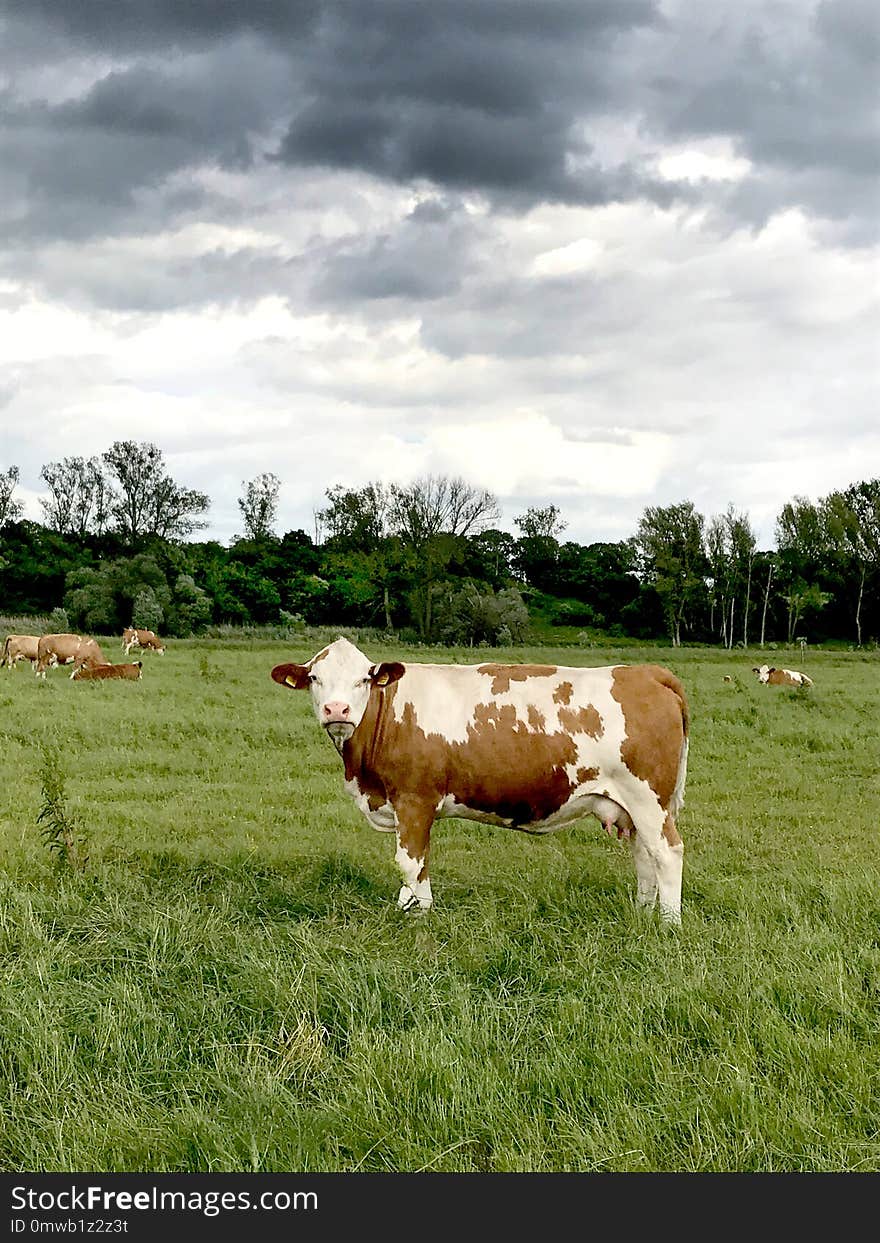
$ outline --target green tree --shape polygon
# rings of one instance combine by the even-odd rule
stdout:
[[[638,557],[633,539],[615,543],[599,542],[584,546],[568,541],[560,547],[555,578],[557,590],[561,596],[578,601],[592,611],[593,616],[591,622],[577,623],[601,626],[621,625],[623,610],[635,600],[639,593],[639,583],[637,575]]]
[[[213,608],[212,601],[205,591],[197,585],[191,575],[182,572],[174,583],[172,602],[168,611],[167,628],[171,634],[183,637],[201,632],[211,620]]]
[[[391,501],[390,491],[380,482],[372,482],[359,489],[346,488],[338,483],[325,491],[329,504],[315,516],[325,534],[325,543],[337,551],[370,552],[387,536]]]
[[[816,583],[807,584],[801,579],[796,579],[783,597],[788,608],[787,640],[789,644],[793,642],[799,625],[809,614],[818,612],[826,606],[832,598],[830,593],[823,592]]]
[[[714,615],[717,607],[718,611],[720,635],[725,646],[732,649],[735,639],[735,618],[737,601],[741,609],[743,644],[747,646],[751,599],[752,572],[756,548],[756,537],[747,514],[740,513],[730,504],[724,514],[713,517],[706,527],[705,539],[710,585],[710,632],[714,627]]]
[[[496,500],[490,492],[473,487],[460,478],[426,476],[406,486],[391,485],[389,528],[400,539],[402,572],[412,585],[408,597],[411,611],[422,638],[427,641],[432,637],[434,604],[441,589],[441,583],[451,575],[454,562],[462,563],[466,552],[466,537],[478,533],[501,514]]]
[[[880,479],[855,483],[844,490],[831,493],[824,502],[829,544],[837,561],[850,571],[849,577],[856,582],[854,619],[857,645],[862,647],[862,614],[866,583],[880,571]]]
[[[704,607],[706,591],[705,580],[707,565],[703,545],[704,518],[696,511],[692,502],[685,501],[665,507],[647,507],[640,521],[636,541],[641,554],[644,572],[660,597],[673,646],[680,646],[682,630],[688,626]]]
[[[783,506],[776,523],[777,567],[776,579],[778,592],[787,609],[787,640],[791,643],[802,617],[817,613],[827,605],[833,596],[822,587],[833,552],[827,514],[823,506],[815,504],[805,497],[797,496]]]
[[[441,639],[448,644],[507,644],[524,642],[529,623],[528,611],[520,593],[515,587],[504,588],[497,592],[471,580],[463,580],[458,588],[442,593],[436,607],[436,626]]]
[[[214,592],[215,604],[221,620],[239,624],[254,622],[263,624],[278,619],[282,596],[275,584],[256,569],[236,562],[230,562],[219,568],[214,580]]]
[[[556,579],[560,549],[558,538],[566,526],[557,507],[552,504],[545,507],[529,507],[525,513],[514,518],[514,523],[523,533],[518,541],[514,558],[514,568],[532,586],[544,591],[553,591],[557,586]]]
[[[269,471],[258,475],[248,482],[242,481],[242,487],[246,490],[238,502],[244,523],[246,539],[259,540],[272,534],[276,518],[280,483],[279,478]]]
[[[101,534],[105,530],[109,516],[110,487],[98,457],[87,459],[75,456],[44,465],[39,473],[49,492],[48,498],[41,498],[40,502],[48,527],[62,534],[70,534],[82,539],[90,532]]]
[[[12,465],[4,471],[0,469],[0,529],[9,523],[17,521],[23,511],[23,504],[12,496],[19,479],[19,467]]]
[[[153,555],[142,553],[133,556],[103,562],[96,566],[84,566],[67,573],[64,605],[74,625],[91,632],[114,633],[133,623],[136,602],[140,596],[155,603],[149,606],[164,611],[170,602],[171,595],[164,572]]]
[[[150,535],[166,540],[183,538],[208,524],[197,516],[208,508],[210,501],[206,494],[177,485],[165,472],[163,455],[155,444],[117,440],[103,456],[103,461],[117,484],[110,500],[110,511],[123,538],[129,543],[134,543]]]
[[[134,598],[132,610],[132,625],[139,628],[152,630],[158,633],[162,627],[165,619],[165,613],[153,588],[148,585],[144,585]]]
[[[513,561],[516,550],[516,541],[512,534],[490,527],[466,538],[466,549],[464,563],[466,576],[488,583],[496,590],[510,583],[513,572]]]

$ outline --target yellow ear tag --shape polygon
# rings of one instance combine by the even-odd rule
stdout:
[[[295,689],[297,686],[297,680],[289,675],[287,675],[284,680],[286,684],[290,686]]]
[[[382,687],[387,686],[390,680],[388,673],[383,673],[375,679],[376,685]]]

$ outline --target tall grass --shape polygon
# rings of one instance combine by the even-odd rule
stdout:
[[[693,704],[693,736],[683,833],[686,844],[682,931],[676,934],[635,913],[629,852],[589,820],[541,840],[455,820],[437,824],[432,857],[435,909],[415,919],[397,912],[392,838],[372,831],[343,792],[339,758],[316,726],[306,696],[284,693],[267,676],[276,661],[309,657],[316,647],[254,639],[250,644],[177,641],[163,658],[146,653],[143,682],[74,683],[59,669],[38,684],[26,668],[0,675],[0,1167],[9,1170],[871,1170],[880,1165],[880,897],[877,655],[809,653],[804,667],[816,681],[809,693],[759,686],[749,671],[757,654],[626,649],[626,659],[662,659],[682,676]],[[46,746],[60,757],[65,815],[89,838],[89,870],[57,866],[40,834]],[[491,658],[601,664],[618,659],[616,650],[491,652]],[[430,660],[480,658],[465,651],[425,656]],[[376,660],[401,654],[378,644],[367,649]]]

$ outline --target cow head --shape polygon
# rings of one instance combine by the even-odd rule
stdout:
[[[405,671],[405,666],[396,661],[374,664],[354,645],[344,638],[339,638],[321,651],[306,664],[282,664],[272,668],[271,677],[281,685],[295,690],[310,689],[317,720],[326,729],[338,750],[354,732],[364,715],[373,687],[385,687],[398,680]]]
[[[773,670],[764,663],[761,667],[753,667],[753,671],[761,683],[765,683],[768,681],[769,675]]]

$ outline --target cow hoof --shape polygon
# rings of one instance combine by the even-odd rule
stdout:
[[[423,913],[430,909],[431,903],[419,899],[408,887],[404,886],[401,890],[397,903],[398,908],[407,913]]]

